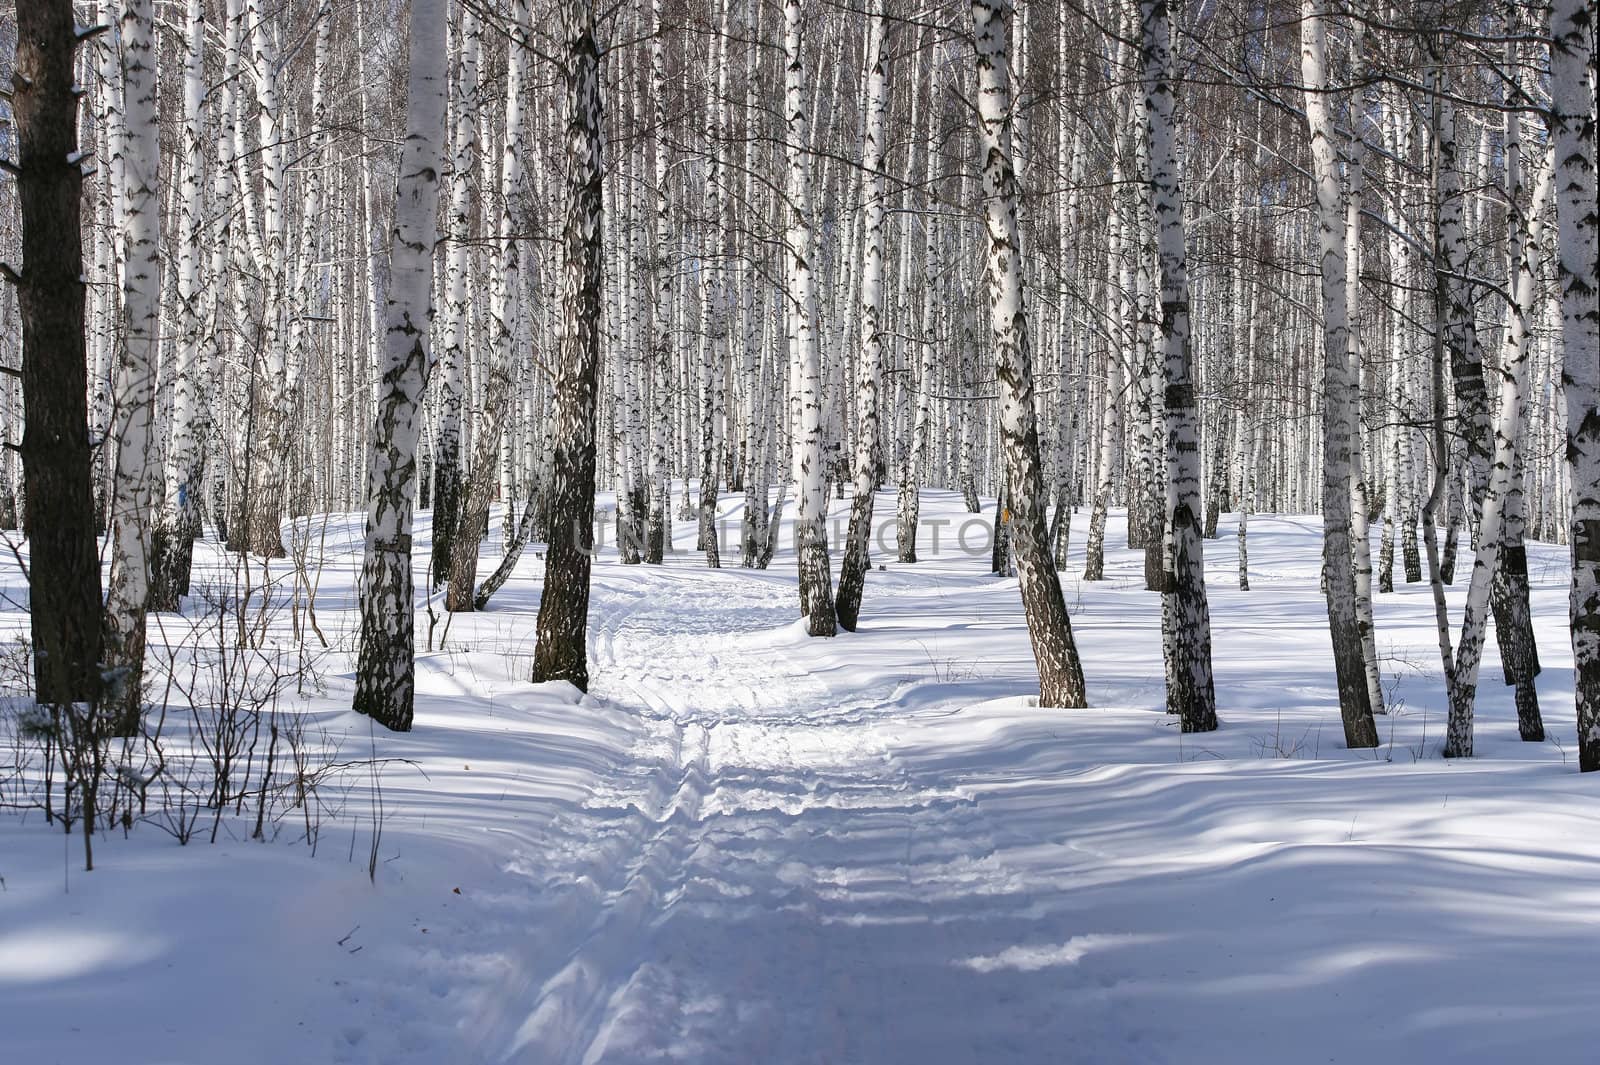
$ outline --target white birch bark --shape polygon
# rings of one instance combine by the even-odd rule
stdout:
[[[112,483],[116,457],[112,426],[114,402],[112,384],[117,368],[128,247],[122,219],[126,216],[126,190],[127,124],[124,101],[125,89],[121,66],[121,0],[99,0],[99,18],[106,29],[96,53],[99,111],[100,156],[105,170],[104,190],[96,206],[96,274],[101,283],[91,290],[97,322],[95,354],[90,401],[91,433],[103,445],[96,449],[96,521],[103,532],[110,518]]]
[[[1325,378],[1323,418],[1323,473],[1324,569],[1327,585],[1326,595],[1345,739],[1348,748],[1375,747],[1379,741],[1369,698],[1355,600],[1355,589],[1351,546],[1351,409],[1353,377],[1347,303],[1344,201],[1336,165],[1335,132],[1327,96],[1328,81],[1323,0],[1304,0],[1301,34],[1305,106],[1311,146],[1321,260]]]
[[[480,390],[480,414],[473,430],[472,453],[453,539],[446,600],[448,611],[475,610],[478,547],[485,533],[500,462],[502,436],[510,415],[522,266],[517,211],[524,198],[524,88],[528,50],[524,36],[528,28],[529,0],[515,0],[508,42],[507,83],[500,198],[496,243],[497,267],[491,279],[486,383]]]
[[[699,354],[700,442],[699,545],[710,568],[720,568],[720,554],[715,520],[724,438],[721,425],[726,407],[724,354],[729,330],[725,285],[726,270],[721,242],[727,226],[724,214],[729,199],[727,153],[729,117],[728,98],[729,69],[727,48],[731,24],[731,0],[718,0],[719,32],[715,35],[711,65],[708,146],[705,210],[707,225],[701,240],[701,337]]]
[[[826,484],[822,371],[812,229],[812,182],[803,45],[803,0],[784,0],[785,113],[786,129],[785,251],[789,349],[791,357],[791,475],[796,483],[795,547],[798,559],[801,613],[807,618],[809,635],[833,636],[837,628],[825,526]]]
[[[410,730],[414,700],[414,619],[412,553],[412,519],[416,485],[416,452],[421,433],[421,404],[428,369],[440,176],[444,164],[446,95],[445,0],[414,0],[411,7],[405,141],[402,146],[390,262],[385,341],[378,411],[369,459],[364,554],[360,593],[361,635],[353,707],[393,731]]]
[[[915,410],[897,504],[898,562],[917,562],[916,544],[920,513],[920,488],[929,465],[934,414],[933,397],[939,378],[937,331],[937,268],[939,264],[938,228],[930,211],[922,223],[924,237],[921,260],[921,300],[918,330]],[[937,178],[939,108],[930,105],[925,122],[923,182],[931,197]]]
[[[1361,640],[1362,660],[1370,707],[1375,715],[1385,712],[1373,614],[1372,565],[1367,509],[1368,497],[1362,440],[1361,354],[1363,350],[1360,308],[1360,223],[1364,177],[1363,148],[1358,136],[1351,135],[1346,156],[1347,196],[1345,219],[1346,267],[1346,307],[1350,322],[1351,400],[1348,405],[1350,439],[1350,503],[1351,539],[1356,621]]]
[[[240,174],[247,232],[252,236],[253,271],[263,276],[260,319],[256,336],[249,411],[246,467],[244,471],[245,518],[241,546],[249,552],[271,558],[284,556],[280,525],[284,504],[290,399],[284,323],[287,291],[288,217],[286,206],[286,155],[282,104],[279,91],[279,58],[271,27],[260,0],[246,0],[243,16],[247,24],[250,55],[248,70],[255,86],[260,153],[250,153],[241,146],[236,158],[259,158],[261,183],[258,203],[254,182]]]
[[[671,518],[670,494],[671,382],[674,298],[673,285],[677,262],[670,225],[667,84],[663,0],[651,0],[652,31],[650,66],[655,134],[651,139],[653,170],[653,255],[649,369],[654,416],[649,461],[649,494],[645,552],[645,562],[660,564],[669,545]]]
[[[1096,457],[1097,478],[1086,543],[1084,579],[1090,581],[1104,580],[1104,549],[1106,518],[1118,472],[1123,464],[1122,445],[1124,437],[1123,413],[1125,384],[1120,348],[1125,337],[1114,335],[1106,345],[1102,361],[1104,367],[1101,418]],[[1118,324],[1131,322],[1130,273],[1126,266],[1127,252],[1124,245],[1129,228],[1122,207],[1127,198],[1113,192],[1107,233],[1106,291],[1117,290]],[[1124,176],[1120,153],[1113,161],[1113,189],[1119,190]],[[1130,499],[1129,520],[1133,521],[1133,503]]]
[[[1040,678],[1040,706],[1077,708],[1087,704],[1084,680],[1047,537],[1029,339],[1018,228],[1018,186],[1011,155],[1012,91],[1006,44],[1010,0],[974,0],[971,5],[978,79],[979,144],[982,155],[982,191],[987,239],[988,296],[997,375],[1001,390],[999,418],[1004,474],[1024,610]]]
[[[1200,490],[1200,448],[1190,336],[1190,299],[1175,128],[1170,19],[1166,0],[1142,0],[1142,68],[1150,150],[1151,202],[1157,228],[1160,268],[1161,339],[1165,390],[1166,483],[1166,531],[1171,579],[1163,593],[1169,600],[1173,661],[1169,666],[1168,712],[1177,714],[1184,732],[1214,731],[1217,727],[1208,602],[1205,585]]]
[[[203,233],[206,167],[205,81],[204,54],[206,25],[202,0],[187,0],[183,58],[183,112],[178,251],[176,356],[173,361],[172,403],[162,511],[153,540],[151,608],[175,611],[181,596],[189,592],[193,540],[200,534],[209,400],[204,394],[213,364],[206,359],[207,306],[202,259],[206,237]]]
[[[1521,434],[1517,460],[1510,473],[1502,511],[1502,550],[1489,595],[1505,684],[1513,687],[1519,734],[1524,742],[1544,742],[1545,733],[1535,680],[1541,669],[1532,620],[1526,546],[1527,510],[1526,471],[1539,439],[1531,381],[1542,370],[1547,380],[1550,368],[1540,365],[1532,344],[1540,299],[1535,290],[1545,213],[1553,194],[1553,165],[1548,151],[1539,153],[1531,209],[1524,204],[1522,113],[1507,112],[1504,142],[1508,288],[1512,291],[1501,333],[1502,366],[1512,365],[1517,359],[1528,359],[1529,386],[1522,388]],[[1512,8],[1507,17],[1506,69],[1521,70],[1521,46],[1516,37],[1526,19]],[[1488,149],[1482,148],[1477,173],[1468,177],[1474,184],[1490,173]],[[1480,195],[1474,216],[1481,232],[1488,195]],[[1503,92],[1509,103],[1518,103],[1521,86],[1514,81]],[[1486,145],[1490,137],[1483,135],[1479,142]],[[1526,298],[1520,287],[1527,282]],[[1509,166],[1514,156],[1518,167]]]
[[[1595,10],[1591,0],[1551,0],[1548,17],[1551,83],[1551,132],[1555,155],[1558,281],[1561,307],[1562,383],[1566,400],[1566,439],[1570,468],[1570,538],[1573,564],[1570,603],[1580,770],[1600,771],[1600,282],[1600,219],[1597,215],[1596,134],[1593,90]]]
[[[152,506],[156,449],[154,426],[161,296],[160,147],[154,22],[151,0],[124,0],[120,13],[121,71],[126,132],[122,177],[125,187],[120,225],[127,251],[122,291],[125,332],[112,380],[111,442],[116,451],[111,496],[111,567],[105,619],[104,652],[106,664],[117,676],[109,695],[119,729],[136,729],[142,701],[141,691],[150,572]]]
[[[593,545],[594,496],[596,481],[596,399],[602,324],[603,242],[601,50],[597,41],[593,0],[561,0],[558,23],[563,41],[565,195],[564,199],[562,293],[563,326],[555,376],[555,405],[552,428],[549,522],[546,575],[538,616],[532,682],[565,680],[584,691],[589,681],[586,637]]]
[[[1493,420],[1494,445],[1483,497],[1473,568],[1452,668],[1447,674],[1449,705],[1444,756],[1471,757],[1474,751],[1473,734],[1474,705],[1494,579],[1503,560],[1504,510],[1513,487],[1526,420],[1529,359],[1529,319],[1534,311],[1535,281],[1531,258],[1540,240],[1543,216],[1552,190],[1550,167],[1542,165],[1527,220],[1512,217],[1508,222],[1513,301],[1510,306],[1501,364],[1493,370],[1499,384],[1497,413]],[[1506,150],[1507,185],[1513,205],[1522,180],[1519,117],[1509,114]]]
[[[471,322],[467,283],[472,257],[472,221],[474,193],[478,183],[478,70],[482,31],[472,5],[462,3],[455,35],[459,43],[455,80],[449,204],[447,215],[448,247],[446,265],[444,311],[438,358],[441,370],[438,422],[434,447],[434,485],[432,519],[432,584],[437,588],[448,581],[461,503],[461,430],[468,334]]]
[[[884,353],[883,290],[885,200],[887,181],[884,157],[889,86],[886,66],[883,0],[874,0],[869,18],[866,52],[867,85],[862,157],[864,219],[860,302],[861,344],[856,385],[858,434],[855,442],[852,504],[841,568],[836,608],[839,626],[850,632],[856,629],[869,559],[868,555],[875,490],[883,475],[881,456],[880,394]]]
[[[286,411],[297,402],[301,376],[312,358],[312,322],[319,302],[318,283],[321,273],[318,245],[329,222],[324,215],[324,157],[328,134],[327,68],[329,63],[333,21],[330,7],[323,5],[313,15],[316,25],[311,92],[311,129],[301,137],[293,137],[298,145],[299,168],[303,176],[300,197],[300,229],[295,250],[285,387]]]

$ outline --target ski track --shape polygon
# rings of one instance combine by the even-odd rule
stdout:
[[[866,1029],[845,1014],[868,1019],[883,1008],[880,989],[857,979],[813,930],[928,918],[937,899],[990,898],[1018,880],[997,864],[993,834],[980,804],[949,789],[922,788],[891,753],[882,731],[906,713],[896,705],[910,680],[900,675],[833,688],[815,673],[787,666],[783,642],[794,616],[792,589],[735,570],[675,583],[672,570],[655,570],[650,579],[669,586],[650,595],[597,586],[591,616],[592,698],[638,714],[646,728],[615,780],[600,783],[570,835],[626,842],[600,848],[573,881],[593,884],[577,937],[539,984],[505,1060],[577,1065],[648,1060],[747,1061],[779,1042],[816,1046],[817,1060],[836,1060]],[[815,967],[809,1001],[729,1001],[792,963]],[[709,949],[733,951],[709,969],[732,967],[753,977],[747,988],[707,987],[697,957]],[[916,1060],[885,1046],[874,1048],[870,1061]],[[702,931],[731,926],[722,943]],[[690,594],[699,600],[694,614],[679,605]]]

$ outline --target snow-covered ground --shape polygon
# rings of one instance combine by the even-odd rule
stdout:
[[[486,614],[454,618],[443,650],[419,653],[416,731],[390,736],[349,713],[351,596],[360,543],[352,518],[334,521],[324,547],[318,620],[336,648],[304,710],[358,755],[414,759],[384,769],[377,880],[366,869],[376,798],[358,775],[312,853],[285,829],[267,844],[226,823],[218,844],[181,846],[149,824],[101,841],[96,872],[81,872],[82,850],[32,816],[0,815],[0,1061],[188,1065],[336,1063],[976,1063],[1593,1062],[1600,1023],[1592,989],[1600,931],[1600,784],[1575,770],[1564,547],[1529,548],[1549,743],[1521,744],[1491,640],[1479,702],[1478,759],[1442,761],[1442,690],[1426,585],[1379,598],[1378,623],[1392,706],[1378,751],[1343,750],[1319,586],[1319,519],[1257,517],[1251,521],[1252,592],[1237,592],[1232,521],[1208,548],[1220,732],[1186,738],[1163,712],[1157,604],[1114,516],[1106,583],[1082,583],[1082,513],[1065,582],[1093,709],[1041,711],[1015,581],[990,577],[986,553],[958,549],[959,499],[930,491],[924,517],[946,520],[940,553],[870,574],[859,632],[821,642],[799,633],[791,553],[763,572],[705,569],[679,522],[680,555],[661,568],[597,564],[590,627],[593,690],[527,683],[541,566],[531,550]],[[14,633],[26,618],[0,598],[0,626]],[[21,577],[7,560],[0,581],[14,597]]]

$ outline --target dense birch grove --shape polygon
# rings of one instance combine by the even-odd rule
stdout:
[[[920,489],[959,491],[985,533],[970,562],[1018,585],[1045,709],[1089,706],[1095,662],[1079,658],[1064,580],[1104,580],[1108,510],[1120,508],[1162,612],[1166,704],[1186,733],[1218,727],[1205,562],[1237,552],[1238,589],[1248,590],[1250,514],[1319,514],[1328,627],[1346,745],[1376,747],[1385,706],[1375,605],[1400,582],[1430,585],[1449,710],[1445,754],[1470,757],[1483,647],[1494,632],[1525,740],[1544,738],[1538,692],[1525,543],[1569,544],[1580,766],[1600,770],[1600,375],[1594,5],[1581,0],[1545,4],[984,0],[916,7],[897,0],[645,0],[608,7],[585,0],[17,0],[0,6],[0,321],[0,529],[29,540],[36,688],[42,701],[101,706],[115,735],[134,730],[147,702],[145,627],[185,603],[194,540],[214,539],[263,576],[297,550],[291,520],[328,511],[366,514],[355,707],[393,730],[410,728],[418,618],[484,608],[525,550],[545,558],[530,679],[588,684],[586,617],[595,547],[632,566],[769,566],[788,507],[795,531],[796,611],[812,638],[837,638],[870,623],[879,562],[916,563]],[[479,573],[485,537],[506,562]],[[1457,615],[1444,597],[1451,583],[1469,589]],[[413,526],[431,528],[431,550],[413,550]],[[1087,546],[1081,570],[1066,554],[1074,534]]]

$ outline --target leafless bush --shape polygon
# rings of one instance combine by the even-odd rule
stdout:
[[[375,877],[383,814],[382,775],[394,760],[343,758],[340,738],[310,713],[308,697],[325,692],[323,673],[331,647],[315,614],[328,524],[315,519],[294,525],[289,566],[278,568],[234,554],[219,571],[203,576],[199,568],[181,614],[150,614],[144,717],[136,736],[115,736],[97,705],[39,706],[31,698],[32,661],[26,639],[0,644],[0,808],[42,812],[47,822],[83,832],[86,866],[92,868],[95,833],[149,824],[186,845],[197,837],[276,839],[285,831],[315,851],[325,822],[355,810],[353,799],[371,807],[373,832],[368,868]],[[106,685],[118,684],[120,676],[107,674]]]

